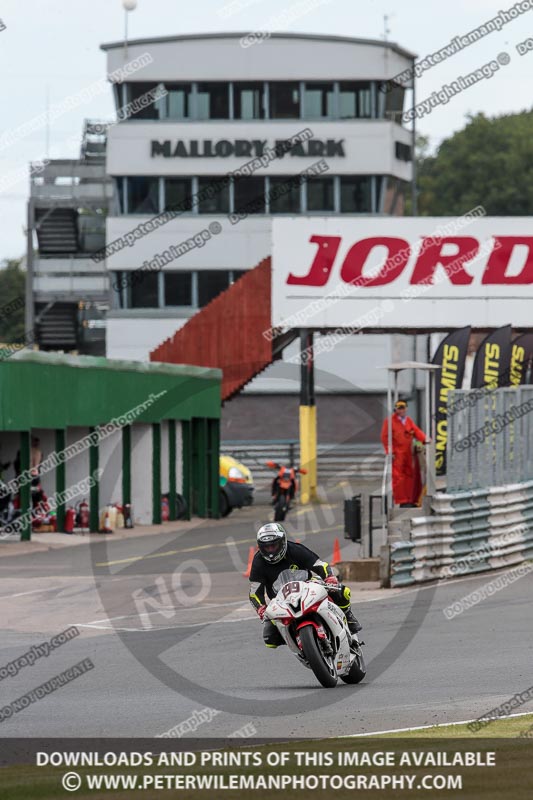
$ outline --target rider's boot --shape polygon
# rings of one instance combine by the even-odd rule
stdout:
[[[345,614],[349,629],[352,634],[356,634],[363,629],[358,621],[355,617],[351,608],[348,608],[345,612]]]
[[[267,648],[275,649],[280,646],[286,645],[285,641],[272,621],[268,620],[263,623],[263,641]]]

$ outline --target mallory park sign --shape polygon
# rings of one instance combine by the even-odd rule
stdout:
[[[244,139],[230,140],[225,139],[217,140],[162,140],[151,140],[151,157],[161,156],[165,158],[227,158],[232,156],[244,158],[249,157],[262,157],[267,150],[274,149],[279,151],[279,157],[283,157],[285,153],[298,157],[345,157],[344,139],[312,139],[302,142],[292,143],[288,140],[248,140]]]

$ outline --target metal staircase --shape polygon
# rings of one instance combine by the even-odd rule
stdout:
[[[69,351],[77,348],[78,344],[77,337],[77,308],[73,303],[51,302],[39,309],[36,319],[36,333],[41,350],[62,350]]]
[[[46,210],[39,210],[36,215],[36,227],[40,256],[55,256],[75,254],[78,250],[77,219],[78,214],[75,209],[67,208],[53,208]]]
[[[52,159],[38,169],[31,170],[30,195],[28,206],[28,243],[26,257],[28,292],[31,297],[26,316],[26,327],[35,331],[35,343],[44,350],[56,349],[97,354],[105,354],[105,317],[109,302],[109,278],[105,263],[97,264],[91,256],[105,245],[105,221],[108,210],[115,207],[116,196],[112,178],[106,174],[105,162],[107,123],[97,120],[85,120],[80,159]],[[91,307],[91,314],[82,313]]]

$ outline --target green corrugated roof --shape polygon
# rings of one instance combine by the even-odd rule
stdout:
[[[158,422],[164,419],[189,420],[193,418],[220,418],[222,370],[201,367],[153,362],[134,362],[87,356],[75,356],[26,350],[18,352],[5,360],[0,360],[0,430],[27,430],[33,428],[62,428],[76,426],[86,427],[100,425],[126,413],[144,403],[153,395],[162,395],[153,401],[136,417],[137,421],[147,423]]]
[[[38,351],[23,349],[11,355],[10,360],[29,362],[40,364],[65,365],[70,367],[87,368],[95,368],[144,373],[175,375],[185,375],[200,378],[218,379],[222,381],[222,369],[182,364],[171,364],[164,362],[143,362],[82,355],[72,355],[61,353]],[[0,351],[0,364],[1,360],[1,349]]]

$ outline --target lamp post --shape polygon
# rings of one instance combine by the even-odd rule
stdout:
[[[122,0],[122,4],[124,9],[125,15],[124,21],[125,21],[124,53],[125,61],[128,56],[128,14],[136,8],[137,4],[137,0]]]

